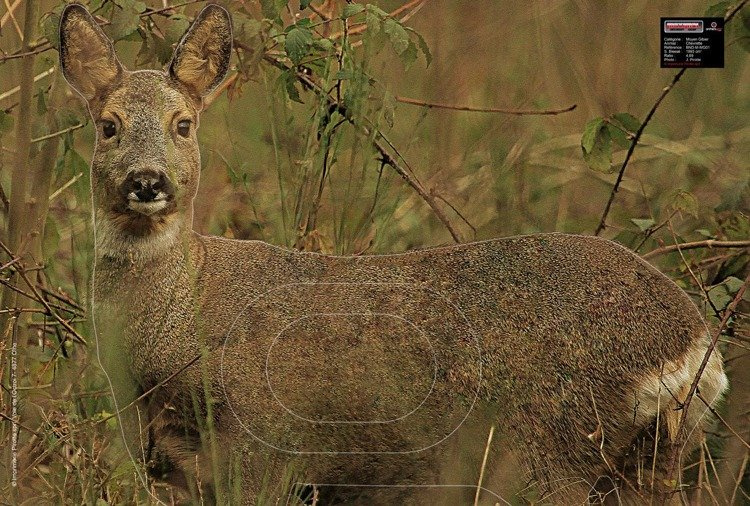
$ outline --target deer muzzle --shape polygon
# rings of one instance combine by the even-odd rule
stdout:
[[[165,209],[174,198],[174,186],[170,180],[164,172],[152,170],[142,170],[140,171],[131,171],[122,184],[121,191],[127,202],[128,209],[149,216]]]

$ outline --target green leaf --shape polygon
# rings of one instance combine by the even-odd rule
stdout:
[[[394,95],[390,92],[386,91],[383,98],[383,104],[382,109],[383,113],[383,117],[386,122],[391,129],[394,125],[394,121],[396,101]]]
[[[690,192],[683,190],[679,190],[674,196],[672,204],[672,208],[679,211],[684,212],[698,218],[698,210],[699,208],[697,198]]]
[[[368,9],[365,18],[365,22],[367,25],[367,30],[370,34],[375,35],[379,34],[383,24],[383,19],[379,16],[373,13]]]
[[[589,152],[592,150],[597,133],[604,124],[604,119],[600,117],[589,121],[584,128],[584,130],[581,141],[581,146],[584,152]]]
[[[598,118],[589,121],[585,127],[581,141],[581,145],[584,159],[590,168],[600,172],[609,173],[613,171],[611,162],[612,158],[611,136],[606,124],[602,118]]]
[[[401,55],[408,49],[410,41],[409,38],[408,33],[400,23],[391,18],[386,18],[383,23],[383,30],[389,37],[392,46],[397,55]]]
[[[625,112],[619,112],[609,117],[609,134],[615,142],[624,148],[629,148],[633,141],[633,137],[641,126],[641,122],[636,117],[629,113]]]
[[[723,283],[721,283],[710,288],[707,293],[709,299],[714,307],[722,311],[733,299],[733,294],[728,293],[728,286]],[[710,306],[707,310],[708,315],[713,315],[713,311]]]
[[[343,9],[341,18],[346,19],[362,12],[365,10],[365,6],[355,3],[346,4]]]
[[[425,58],[427,67],[429,67],[433,59],[430,49],[422,35],[412,29],[409,29],[410,32],[416,36],[418,46]]]
[[[286,34],[285,47],[287,54],[294,64],[297,65],[308,53],[313,41],[312,33],[308,28],[295,26]]]
[[[287,0],[260,0],[261,10],[264,17],[280,24],[279,13],[287,4]]]
[[[56,6],[48,13],[42,16],[40,23],[42,28],[42,32],[54,49],[59,49],[59,27],[62,10],[65,8],[66,4],[61,3]]]
[[[109,25],[104,27],[105,31],[114,41],[118,41],[127,37],[137,30],[140,23],[140,13],[145,12],[146,6],[142,1],[132,0],[118,0],[117,5],[113,7]]]
[[[400,58],[402,62],[406,68],[410,67],[418,58],[418,51],[416,45],[411,41],[409,41],[406,50],[401,53]]]
[[[742,287],[745,281],[733,276],[728,277],[722,282],[726,287],[728,293],[734,296]]]
[[[313,47],[318,50],[325,51],[331,51],[333,48],[333,42],[329,39],[324,38],[322,39],[315,39],[313,42]]]
[[[262,29],[262,25],[261,21],[254,19],[238,13],[232,15],[232,22],[233,36],[238,39],[246,42],[259,35]]]
[[[629,113],[618,113],[611,115],[608,119],[608,130],[611,137],[617,144],[624,148],[629,148],[632,143],[633,136],[640,127],[640,121]]]
[[[608,122],[607,125],[607,129],[610,136],[614,143],[618,145],[622,148],[629,148],[631,144],[631,141],[628,137],[627,133],[619,126],[615,124]]]
[[[382,20],[387,18],[390,16],[387,12],[373,4],[367,4],[366,8],[368,12],[372,13],[378,17]]]
[[[615,121],[625,128],[628,132],[633,133],[637,132],[641,125],[640,121],[632,115],[628,113],[616,113],[611,116],[611,119]]]
[[[300,0],[300,10],[303,10],[307,8],[310,4],[312,0]]]
[[[644,219],[632,218],[630,221],[636,225],[641,231],[641,232],[645,232],[649,229],[655,224],[654,220],[650,218]]]
[[[176,14],[169,17],[167,25],[164,31],[165,37],[170,44],[179,42],[183,35],[190,25],[190,22],[186,15]],[[236,32],[238,25],[233,23],[233,30]]]
[[[286,93],[287,97],[291,100],[300,103],[304,103],[301,99],[298,91],[296,86],[297,82],[296,78],[292,70],[282,72],[279,78],[279,83]]]

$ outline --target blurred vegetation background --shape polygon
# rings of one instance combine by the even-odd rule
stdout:
[[[232,76],[212,98],[199,127],[203,166],[194,222],[199,232],[336,254],[375,254],[518,234],[556,231],[587,234],[595,233],[634,135],[677,70],[659,68],[659,17],[725,15],[738,3],[698,0],[605,2],[578,0],[499,2],[492,0],[373,0],[371,4],[329,0],[219,0],[233,14],[236,48]],[[97,366],[86,311],[91,260],[89,170],[95,131],[82,101],[67,87],[57,65],[57,25],[64,2],[4,0],[0,10],[0,276],[3,285],[0,432],[2,451],[0,497],[92,504],[145,500],[131,463],[108,465],[104,455],[118,443],[107,386]],[[742,295],[750,259],[750,8],[743,7],[726,26],[725,69],[688,69],[665,97],[640,137],[600,234],[643,254],[691,294],[716,328],[726,315],[720,341],[733,387],[721,412],[723,419],[695,467],[691,487],[705,489],[718,504],[750,502],[750,415],[750,297]],[[120,60],[130,69],[162,68],[203,1],[90,0],[87,5],[115,41]],[[12,413],[21,419],[17,442],[19,487],[12,488]],[[513,110],[515,114],[456,110],[469,107]],[[571,109],[566,112],[529,115],[518,111]],[[690,243],[683,251],[672,245]]]

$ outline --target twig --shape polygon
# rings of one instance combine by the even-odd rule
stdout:
[[[22,0],[16,0],[8,9],[3,15],[0,19],[0,30],[1,30],[10,18],[15,10],[20,4]]]
[[[737,494],[738,490],[741,486],[750,455],[750,452],[746,452],[739,470],[738,477],[735,482],[729,504],[737,504],[735,501]]]
[[[577,108],[577,104],[573,104],[567,107],[560,109],[536,110],[511,109],[497,108],[484,108],[436,102],[430,102],[407,97],[396,96],[395,100],[402,103],[430,108],[435,108],[462,111],[516,115],[555,115],[572,111]]]
[[[40,284],[37,284],[38,288],[48,295],[65,303],[78,310],[82,313],[86,310],[80,305],[69,297],[67,294],[55,292],[47,288]]]
[[[490,429],[484,453],[477,486],[474,502],[474,506],[478,506],[480,494],[482,489],[482,484],[486,465],[490,448],[490,446],[494,433],[495,427],[493,424]]]
[[[170,6],[168,6],[158,9],[148,9],[139,15],[141,17],[145,17],[157,14],[165,15],[164,13],[171,10],[181,7],[201,2],[205,0],[190,0],[188,1]]]
[[[0,413],[0,417],[6,420],[7,421],[15,424],[22,428],[28,432],[37,436],[41,438],[41,435],[37,432],[21,423],[20,421],[16,421],[12,418],[8,416],[1,412]]]
[[[83,173],[84,172],[80,172],[64,184],[58,189],[53,192],[48,198],[49,202],[51,202],[60,195],[63,191],[69,187],[82,177]]]
[[[613,187],[606,205],[594,234],[598,236],[606,227],[606,220],[615,197],[624,176],[624,174],[632,155],[646,127],[661,103],[681,78],[687,69],[687,67],[678,71],[674,76],[671,82],[665,87],[635,134],[628,149],[627,153],[618,173],[617,178]],[[725,16],[725,24],[731,21],[732,19],[742,8],[749,0],[742,0],[738,5]]]
[[[658,248],[642,255],[642,258],[646,259],[676,251],[683,251],[692,249],[707,248],[750,248],[750,240],[740,241],[719,241],[710,239],[706,240],[676,244],[675,244]]]
[[[3,23],[7,21],[7,17],[10,17],[11,20],[22,43],[24,39],[24,33],[15,17],[14,12],[15,9],[19,3],[18,0],[14,5],[10,5],[9,0],[4,0],[5,5],[7,10],[5,14],[0,22],[0,28]]]
[[[78,129],[83,127],[83,124],[79,124],[72,126],[62,130],[45,135],[41,137],[35,138],[31,140],[31,144],[36,143],[57,137],[58,136],[63,135],[67,133]]]
[[[696,395],[705,405],[708,409],[721,423],[727,427],[733,435],[737,437],[740,442],[750,451],[750,443],[743,439],[743,437],[736,432],[731,426],[711,405],[702,395],[700,390],[696,391]]]
[[[50,45],[46,46],[43,45],[38,48],[30,51],[18,53],[7,55],[0,57],[0,63],[15,59],[22,58],[42,53],[54,48]]]
[[[631,142],[624,160],[621,166],[616,180],[598,225],[593,235],[599,235],[606,227],[605,223],[616,194],[622,181],[626,169],[633,153],[643,132],[663,100],[681,78],[688,68],[683,68],[676,73],[669,85],[663,88],[662,92],[648,113],[646,117],[635,134]]]
[[[23,268],[21,268],[16,270],[33,294],[30,298],[42,304],[52,317],[56,320],[80,343],[86,345],[89,343],[63,318],[56,312],[52,309],[51,305],[37,290],[35,285],[31,282]],[[11,258],[15,257],[4,243],[0,240],[0,246]],[[75,314],[75,312],[65,308],[60,309],[71,312]]]
[[[204,98],[203,104],[206,108],[217,99],[218,99],[221,94],[230,87],[239,79],[240,73],[236,72],[228,78],[223,81],[211,94]]]
[[[9,209],[9,201],[5,192],[2,186],[2,184],[0,184],[0,201],[2,204],[6,213]]]
[[[20,260],[20,257],[13,257],[10,261],[0,266],[0,271],[2,271],[16,263]]]
[[[34,77],[33,81],[36,82],[50,75],[55,72],[55,67],[52,67],[47,70],[41,73]],[[7,98],[19,92],[20,90],[20,85],[0,94],[0,100]]]
[[[202,355],[197,355],[186,364],[163,380],[158,383],[125,406],[117,411],[117,412],[110,415],[97,421],[97,423],[101,423],[118,416],[131,407],[148,396],[154,391],[170,381],[200,359]]]
[[[311,3],[307,5],[309,9],[318,16],[324,21],[328,22],[332,20],[332,19],[318,8],[316,7]]]

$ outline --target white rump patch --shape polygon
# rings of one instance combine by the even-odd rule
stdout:
[[[670,438],[675,438],[683,411],[677,408],[684,403],[707,350],[707,340],[701,340],[691,347],[681,359],[664,363],[662,369],[650,373],[643,378],[635,389],[632,410],[635,424],[642,427],[648,425],[661,411],[663,423],[666,423]],[[701,395],[712,407],[721,397],[728,387],[728,383],[719,351],[714,349],[697,385]],[[693,432],[708,409],[700,399],[693,399],[690,404],[686,427],[688,433]]]

